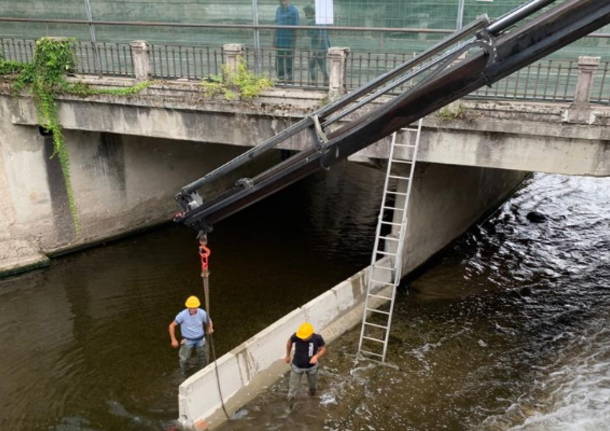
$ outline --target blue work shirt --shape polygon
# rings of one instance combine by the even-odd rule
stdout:
[[[287,7],[279,6],[276,11],[276,17],[275,21],[276,25],[299,25],[299,13],[297,8],[293,5],[288,5]],[[275,35],[274,46],[277,48],[294,48],[296,40],[296,32],[292,29],[276,29]]]
[[[192,315],[190,314],[188,309],[185,309],[178,313],[175,318],[175,322],[180,326],[180,330],[183,338],[192,339],[197,339],[204,336],[204,329],[203,325],[207,325],[208,321],[208,314],[202,309],[198,308],[196,313]]]

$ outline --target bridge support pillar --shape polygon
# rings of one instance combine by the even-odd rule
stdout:
[[[578,60],[579,75],[575,92],[575,97],[574,104],[589,104],[593,85],[594,74],[600,63],[600,57],[580,56]]]
[[[150,79],[151,75],[150,59],[149,56],[150,46],[147,41],[139,40],[130,43],[135,77],[137,81],[145,81]]]
[[[593,86],[594,74],[600,63],[600,57],[580,56],[578,62],[579,74],[574,96],[574,102],[564,114],[564,121],[572,123],[581,123],[590,124],[596,119],[590,108],[591,93]]]
[[[331,100],[335,99],[346,93],[346,87],[345,83],[346,77],[346,65],[348,56],[350,52],[350,49],[346,47],[330,47],[327,55],[329,62],[329,86],[328,95]]]
[[[242,44],[230,43],[228,44],[224,44],[222,48],[224,60],[224,69],[223,73],[235,73],[238,71],[238,67],[244,56],[245,52],[244,46]],[[227,77],[224,77],[226,81]]]
[[[422,264],[434,254],[448,245],[482,217],[495,209],[508,197],[529,173],[522,171],[466,166],[437,164],[418,162],[415,170],[408,213],[409,221],[402,260],[404,276]],[[402,214],[395,212],[393,221],[399,224]],[[406,193],[406,184],[402,184],[396,191]],[[397,199],[394,206],[399,207],[403,205],[403,199]],[[408,172],[405,167],[404,176]],[[393,233],[398,234],[396,228]]]

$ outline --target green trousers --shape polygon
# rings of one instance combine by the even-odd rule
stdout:
[[[200,369],[204,367],[208,364],[208,350],[207,345],[204,341],[198,342],[193,343],[186,340],[180,347],[178,354],[180,367],[182,374],[186,376],[187,373],[188,361],[191,356],[192,351],[195,350],[195,354],[197,365]]]
[[[307,377],[308,386],[310,395],[315,395],[317,383],[318,371],[318,366],[317,364],[310,368],[300,368],[291,363],[291,369],[289,381],[289,386],[288,399],[293,399],[296,395],[303,375],[304,373]]]

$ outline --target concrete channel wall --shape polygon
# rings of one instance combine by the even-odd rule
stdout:
[[[15,125],[11,122],[15,100],[0,96],[0,276],[8,275],[48,264],[48,258],[171,220],[178,208],[173,198],[179,188],[242,152],[243,148],[209,143],[203,145],[193,142],[71,130],[64,130],[64,140],[70,154],[71,175],[80,222],[80,231],[75,229],[68,206],[63,176],[57,157],[50,158],[53,152],[49,137],[41,136],[37,127]]]
[[[328,343],[361,322],[366,278],[370,268],[366,268],[300,307],[292,311],[217,360],[217,364],[223,398],[228,410],[232,413],[259,394],[278,379],[290,368],[282,361],[287,340],[300,324],[306,321],[311,322],[318,333],[322,334]],[[211,429],[221,424],[225,419],[218,390],[214,364],[210,365],[191,376],[179,386],[179,422],[187,429]]]

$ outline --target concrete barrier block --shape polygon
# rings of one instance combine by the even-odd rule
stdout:
[[[316,329],[325,327],[333,321],[339,313],[338,300],[336,293],[332,291],[327,291],[302,307],[305,315],[305,320],[311,322]]]
[[[365,290],[365,282],[368,272],[367,270],[363,270],[331,289],[335,293],[341,311],[346,310],[354,306],[356,303],[364,298]]]
[[[364,298],[364,287],[367,271],[363,270],[354,276],[284,316],[219,359],[217,364],[224,401],[229,411],[235,411],[275,381],[290,368],[282,361],[287,340],[304,321],[311,321],[319,332],[330,342],[360,321],[362,314],[362,302]],[[179,421],[185,428],[195,429],[204,422],[211,430],[225,419],[220,410],[221,402],[217,387],[214,365],[210,365],[184,381],[179,390],[180,416]]]
[[[304,311],[301,308],[294,310],[259,333],[243,344],[251,353],[253,358],[256,362],[256,372],[266,368],[279,358],[282,358],[286,343],[291,334],[295,332],[299,325],[304,321],[305,317]]]

